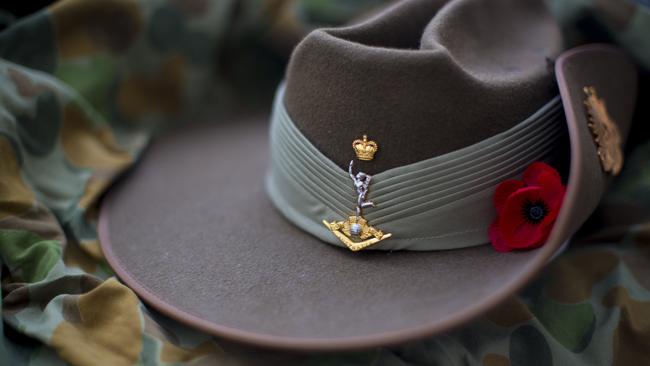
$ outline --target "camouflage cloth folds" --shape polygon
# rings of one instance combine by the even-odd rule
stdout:
[[[130,289],[116,280],[102,257],[96,233],[97,200],[119,174],[134,163],[158,127],[192,116],[204,101],[215,99],[217,108],[224,108],[239,90],[274,89],[291,46],[311,28],[325,24],[339,24],[379,6],[383,0],[346,1],[342,0],[170,0],[166,1],[106,0],[61,0],[45,10],[11,25],[0,34],[0,246],[1,282],[0,365],[161,365],[182,364],[249,365],[253,364],[306,365],[638,365],[650,363],[650,225],[626,227],[622,235],[585,245],[577,245],[553,262],[535,283],[490,313],[459,330],[407,345],[346,354],[296,355],[237,346],[193,330],[149,310]],[[650,67],[648,8],[643,3],[565,0],[554,2],[554,9],[571,34],[582,33],[585,16],[632,52]],[[634,147],[624,174],[607,198],[612,202],[639,202],[638,197],[650,197],[650,141]]]

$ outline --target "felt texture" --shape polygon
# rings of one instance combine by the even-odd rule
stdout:
[[[506,255],[498,254],[488,246],[441,252],[354,252],[327,244],[291,224],[271,204],[263,188],[263,173],[267,168],[267,132],[265,120],[249,121],[240,118],[225,126],[205,126],[178,132],[157,141],[148,149],[141,163],[122,184],[113,189],[102,210],[109,216],[102,242],[114,268],[125,272],[160,301],[198,317],[207,323],[267,336],[296,338],[296,344],[309,340],[332,341],[398,331],[446,321],[450,315],[469,310],[513,280],[525,275],[526,268],[537,254],[533,251]]]
[[[486,246],[438,252],[353,252],[326,244],[294,226],[273,208],[263,189],[264,172],[268,169],[268,127],[264,117],[214,116],[207,121],[230,121],[184,127],[156,140],[130,175],[111,189],[100,211],[99,235],[104,254],[117,275],[153,307],[174,318],[214,334],[259,345],[306,350],[337,350],[390,344],[437,333],[459,325],[495,306],[532,279],[593,210],[610,176],[602,172],[584,114],[582,86],[595,85],[624,133],[628,130],[636,91],[634,67],[618,52],[602,46],[568,52],[556,65],[571,144],[570,165],[565,202],[546,244],[537,250],[502,254]],[[296,50],[288,70],[286,106],[299,128],[325,155],[344,167],[351,157],[350,142],[365,132],[381,146],[377,160],[369,164],[377,172],[458,149],[504,131],[549,101],[556,88],[545,60],[560,51],[559,33],[538,1],[496,1],[459,0],[442,7],[438,1],[406,1],[358,27],[313,32]]]
[[[602,45],[582,46],[565,53],[557,62],[555,67],[559,88],[563,101],[571,145],[570,162],[570,180],[567,189],[563,206],[552,233],[548,240],[557,240],[571,233],[586,220],[596,207],[609,182],[613,177],[603,171],[597,152],[593,136],[588,126],[588,116],[583,102],[586,98],[583,88],[592,86],[596,88],[599,96],[605,101],[608,113],[617,125],[623,142],[626,142],[636,102],[637,88],[637,75],[636,68],[628,58],[615,49]]]
[[[453,2],[414,0],[400,3],[371,19],[351,27],[317,30],[307,36],[295,49],[287,71],[286,107],[297,126],[318,149],[344,169],[354,155],[350,145],[353,140],[366,134],[379,144],[379,151],[372,162],[360,162],[359,168],[371,174],[436,156],[467,146],[504,131],[526,118],[557,94],[551,63],[563,48],[559,29],[541,0],[497,0],[493,1],[463,0]]]
[[[507,131],[456,151],[372,175],[367,198],[376,205],[363,210],[363,216],[370,224],[386,233],[392,234],[391,238],[372,245],[364,250],[447,250],[489,243],[488,228],[495,218],[493,198],[496,186],[505,180],[518,178],[529,165],[537,161],[544,161],[556,167],[558,160],[565,161],[567,156],[562,142],[566,141],[566,125],[560,97],[559,95],[528,118]],[[276,208],[292,223],[322,240],[334,245],[346,247],[323,223],[344,220],[353,213],[356,206],[355,188],[347,170],[342,169],[326,157],[301,134],[287,114],[282,102],[284,88],[280,86],[271,118],[270,138],[271,142],[271,163],[266,185],[268,194]]]
[[[395,343],[440,332],[463,323],[494,306],[530,280],[590,214],[597,203],[609,177],[602,171],[585,117],[581,88],[585,85],[596,86],[624,135],[628,132],[636,91],[635,68],[618,52],[608,47],[594,46],[570,52],[558,62],[557,69],[571,143],[571,164],[565,200],[555,226],[544,246],[536,250],[503,254],[486,246],[439,252],[353,252],[328,245],[295,227],[273,208],[263,190],[263,173],[267,168],[267,127],[262,119],[231,118],[231,123],[219,125],[210,124],[173,132],[155,142],[135,170],[111,191],[102,207],[99,231],[103,252],[117,274],[147,302],[166,314],[203,330],[233,339],[266,346],[316,350],[346,349]]]

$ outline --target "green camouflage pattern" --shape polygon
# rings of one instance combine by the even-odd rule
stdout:
[[[566,39],[571,46],[587,42],[609,42],[616,43],[628,50],[630,54],[646,67],[650,65],[650,4],[650,0],[546,0],[550,6],[559,22],[564,26]]]
[[[1,282],[0,365],[348,365],[650,365],[650,225],[603,222],[554,260],[534,283],[491,312],[460,329],[407,345],[341,354],[295,354],[243,347],[190,329],[147,308],[128,287],[118,281],[103,258],[96,233],[98,199],[119,174],[134,163],[154,133],[170,122],[191,118],[207,100],[223,109],[242,94],[258,96],[261,104],[268,104],[292,47],[310,28],[343,23],[383,4],[381,0],[346,1],[342,0],[110,0],[100,1],[62,0],[42,11],[12,24],[0,33],[0,248]],[[628,49],[642,63],[650,67],[650,12],[645,1],[553,0],[552,6],[574,43],[592,36],[588,29],[595,28]],[[626,207],[626,212],[640,212],[650,207],[650,141],[638,137],[629,152],[625,171],[606,196],[601,212]]]

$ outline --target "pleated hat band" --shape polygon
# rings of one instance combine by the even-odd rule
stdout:
[[[496,186],[502,181],[520,176],[527,166],[536,161],[550,161],[555,155],[565,132],[563,111],[559,95],[550,101],[528,118],[510,129],[470,146],[442,155],[382,172],[373,176],[368,189],[376,206],[362,215],[366,220],[386,233],[390,233],[390,238],[372,245],[367,249],[390,250],[446,250],[488,244],[488,228],[496,215],[492,199]],[[300,228],[330,244],[345,246],[323,222],[338,218],[354,217],[359,198],[350,174],[322,154],[296,127],[283,104],[284,87],[280,86],[277,92],[273,110],[270,131],[271,166],[266,179],[267,192],[277,209],[289,220]]]

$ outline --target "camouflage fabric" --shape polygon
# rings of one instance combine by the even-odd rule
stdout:
[[[382,4],[381,0],[346,1],[342,0],[176,0],[160,1],[110,0],[97,1],[63,0],[43,11],[16,22],[0,33],[0,221],[1,307],[0,365],[213,365],[583,365],[650,365],[650,225],[607,222],[608,210],[626,206],[626,212],[646,212],[650,206],[650,141],[638,133],[629,150],[626,169],[605,199],[598,231],[588,231],[588,243],[574,242],[571,249],[551,263],[540,278],[492,312],[458,330],[407,345],[345,354],[292,354],[238,346],[188,328],[147,308],[128,287],[119,282],[103,259],[96,234],[97,200],[119,173],[133,164],[154,133],[167,123],[191,117],[206,100],[216,100],[217,108],[224,108],[243,92],[256,95],[264,105],[277,82],[292,45],[313,26],[342,23]],[[644,64],[650,67],[650,12],[645,1],[556,0],[553,7],[574,41],[591,35],[584,23],[606,32],[610,40],[625,46]],[[601,14],[624,14],[628,22],[613,22]]]
[[[565,28],[565,35],[570,44],[578,44],[586,42],[611,42],[616,43],[627,49],[637,60],[646,66],[650,66],[650,9],[650,2],[646,0],[589,0],[585,1],[575,0],[547,0],[558,20]]]

